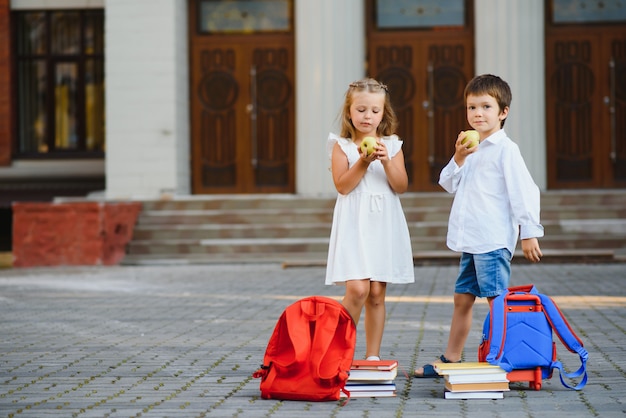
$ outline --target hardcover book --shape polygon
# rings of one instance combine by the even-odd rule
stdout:
[[[348,381],[356,380],[363,381],[371,381],[394,380],[397,376],[397,368],[389,370],[381,370],[359,369],[350,369],[350,375]]]
[[[398,367],[398,362],[395,360],[381,360],[377,361],[367,360],[353,360],[351,367],[352,369],[356,369],[361,370],[359,369],[374,370],[391,370]]]
[[[498,366],[492,365],[486,362],[466,362],[464,363],[435,363],[434,368],[437,373],[441,375],[468,375],[491,374],[502,374],[506,375],[506,371]]]
[[[346,384],[345,389],[352,393],[355,392],[371,391],[384,392],[395,391],[397,386],[393,383],[385,383],[387,384],[379,383],[381,384],[375,383],[370,384],[362,383],[350,383]]]
[[[445,388],[450,391],[455,392],[461,392],[484,391],[509,391],[509,381],[501,382],[489,382],[459,383],[453,384],[447,381],[445,383]]]
[[[396,391],[358,391],[356,392],[350,392],[350,397],[353,398],[377,397],[396,397]],[[342,391],[340,395],[343,398],[348,397]]]
[[[494,391],[488,392],[490,391],[480,392],[455,392],[445,391],[445,399],[462,399],[460,400],[469,399],[501,399],[504,397],[502,391]]]

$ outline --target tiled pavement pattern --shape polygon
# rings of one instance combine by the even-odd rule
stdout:
[[[397,379],[398,397],[353,399],[345,407],[336,402],[284,402],[260,399],[259,382],[250,375],[261,364],[266,344],[279,316],[286,306],[299,298],[315,294],[341,298],[343,288],[323,285],[324,267],[282,269],[278,264],[221,265],[14,269],[0,270],[0,417],[421,417],[623,417],[626,412],[626,337],[626,264],[514,264],[512,285],[531,283],[555,299],[590,353],[588,386],[578,392],[563,388],[557,375],[543,383],[541,391],[528,390],[518,383],[500,400],[444,400],[442,379],[409,379],[401,373]],[[416,267],[416,284],[388,286],[387,318],[382,357],[397,359],[406,373],[439,355],[446,342],[451,310],[455,266]],[[486,302],[476,305],[473,327],[466,347],[465,360],[475,360],[482,322],[487,310]],[[578,368],[578,358],[559,345],[558,355],[570,371]],[[357,356],[364,355],[363,322],[358,325]]]

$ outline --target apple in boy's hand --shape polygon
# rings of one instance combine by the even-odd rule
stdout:
[[[461,142],[463,144],[467,143],[469,140],[468,147],[468,148],[472,148],[477,145],[478,145],[479,141],[479,133],[475,130],[469,130],[465,131],[466,136],[465,137]]]
[[[376,139],[373,137],[369,136],[362,139],[360,146],[360,150],[361,148],[362,153],[368,156],[374,152],[375,152],[375,148],[377,144]]]

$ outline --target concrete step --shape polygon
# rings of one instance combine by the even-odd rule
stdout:
[[[235,253],[226,255],[222,254],[179,254],[157,255],[128,255],[121,264],[128,265],[166,265],[219,264],[239,263],[244,264],[271,263],[280,264],[285,268],[295,267],[326,266],[326,254],[306,252],[302,253],[286,253],[273,252],[269,253]],[[558,250],[543,249],[542,263],[599,263],[603,262],[614,263],[626,263],[626,250],[604,249]],[[459,254],[447,250],[442,251],[433,251],[414,253],[414,265],[457,265],[459,260]],[[513,264],[528,264],[521,251],[517,250],[513,259]]]
[[[328,199],[304,200],[308,202],[315,201],[315,205],[297,204],[291,202],[290,206],[277,205],[273,207],[267,202],[261,202],[257,199],[250,201],[248,206],[240,204],[236,207],[231,207],[221,199],[219,208],[200,208],[196,201],[163,202],[161,206],[156,202],[145,202],[137,225],[168,224],[203,224],[280,223],[300,223],[331,222],[335,200]],[[542,220],[567,219],[613,219],[626,218],[626,197],[620,201],[612,201],[600,204],[594,204],[583,201],[576,204],[542,204],[541,213]],[[403,207],[408,221],[447,221],[451,204],[451,198],[433,200],[426,198],[417,201],[415,197],[403,199]]]
[[[295,223],[278,225],[273,223],[239,224],[200,224],[182,223],[160,224],[138,224],[134,232],[133,242],[181,240],[232,239],[252,238],[265,239],[306,238],[329,237],[331,226],[330,221],[326,223]],[[581,235],[575,239],[589,238],[589,234],[601,234],[622,236],[626,235],[626,219],[565,219],[561,220],[546,220],[542,222],[547,237],[575,234]],[[411,237],[445,237],[447,233],[447,221],[435,221],[427,222],[408,222]]]
[[[208,263],[233,261],[240,262],[250,261],[320,263],[326,260],[335,196],[303,197],[292,195],[238,195],[234,196],[192,196],[182,199],[143,202],[143,209],[136,225],[132,242],[128,246],[128,253],[124,263],[132,264],[172,262]],[[616,257],[614,253],[626,247],[626,190],[613,191],[585,191],[549,192],[542,195],[542,221],[547,235],[541,239],[541,246],[547,256],[556,260],[560,257],[588,259],[584,251],[596,258]],[[446,248],[445,239],[452,196],[446,193],[409,193],[401,197],[409,227],[416,262],[457,262],[459,256]]]
[[[133,241],[130,245],[130,253],[135,255],[144,254],[194,254],[273,253],[309,252],[325,254],[328,250],[328,236],[322,237],[270,238],[187,239],[157,240]],[[624,236],[620,235],[592,234],[580,234],[574,237],[570,235],[549,235],[541,239],[541,248],[546,249],[584,249],[619,248],[624,245]],[[417,237],[411,236],[412,248],[415,253],[423,251],[446,251],[445,237],[433,236]]]

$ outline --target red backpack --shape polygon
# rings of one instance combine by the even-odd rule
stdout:
[[[349,398],[349,393],[344,389],[354,355],[356,339],[356,327],[349,313],[338,301],[323,296],[312,296],[300,300],[287,307],[280,317],[269,341],[261,368],[254,372],[253,377],[261,378],[260,387],[262,399],[321,401],[339,400],[342,390]]]

